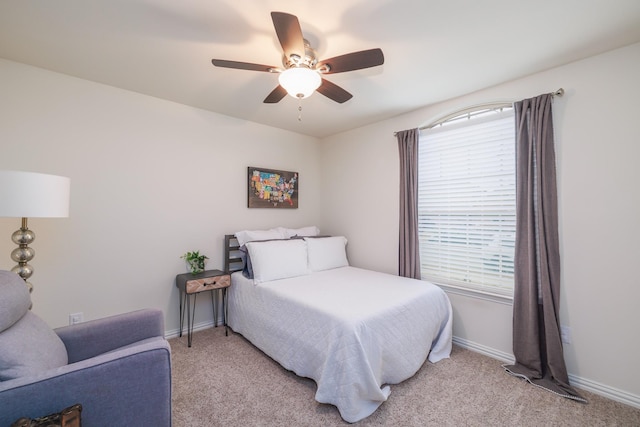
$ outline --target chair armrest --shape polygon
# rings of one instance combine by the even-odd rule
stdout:
[[[162,338],[151,338],[140,343],[86,360],[50,370],[41,374],[0,382],[0,425],[7,426],[20,417],[35,418],[57,412],[76,403],[82,404],[82,424],[88,426],[115,426],[136,425],[171,426],[171,363],[170,348],[168,342]]]
[[[63,327],[54,330],[64,343],[68,353],[69,363],[80,361],[132,344],[145,339],[155,337],[164,337],[164,316],[161,310],[154,309],[144,309]]]

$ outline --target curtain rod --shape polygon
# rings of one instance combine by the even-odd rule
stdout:
[[[560,88],[554,92],[551,93],[552,96],[562,97],[563,96],[565,92],[563,88]],[[421,126],[423,127],[419,127],[418,130],[422,130],[427,128],[429,126]],[[397,133],[399,132],[394,132],[393,136],[397,136]]]

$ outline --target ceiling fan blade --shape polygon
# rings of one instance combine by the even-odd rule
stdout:
[[[271,12],[271,14],[275,30],[286,57],[289,58],[292,54],[296,54],[301,58],[305,58],[305,53],[304,40],[299,22],[297,17],[293,15],[281,12]]]
[[[247,70],[253,71],[270,72],[274,72],[279,69],[276,67],[265,65],[250,63],[233,61],[216,59],[211,59],[214,66],[229,68]]]
[[[320,61],[316,67],[316,69],[320,70],[325,74],[339,73],[367,68],[382,65],[384,62],[384,56],[381,49],[377,48],[375,49],[365,50],[334,57],[326,60]],[[322,66],[328,66],[328,71],[322,71]]]
[[[287,92],[282,86],[278,85],[265,99],[262,103],[277,103],[284,98],[287,94]]]
[[[351,99],[353,95],[348,92],[340,87],[327,80],[323,79],[319,88],[318,86],[317,92],[318,92],[334,101],[339,103],[343,103]]]

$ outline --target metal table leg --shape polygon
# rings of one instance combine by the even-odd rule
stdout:
[[[179,290],[179,323],[180,325],[179,336],[182,337],[183,328],[184,316],[184,311],[183,298],[183,292]]]
[[[227,287],[221,289],[223,294],[222,296],[223,306],[223,319],[225,330],[225,336],[228,336],[228,327],[227,323],[228,309],[228,302]]]
[[[197,300],[197,292],[193,296],[193,309],[191,309],[191,305],[189,304],[190,296],[191,295],[187,294],[187,312],[188,326],[187,324],[188,330],[188,347],[191,347],[192,343],[192,338],[194,322],[195,312],[195,308]]]
[[[213,323],[214,327],[217,327],[217,297],[216,290],[211,290],[210,294],[211,294],[212,309],[213,315]]]

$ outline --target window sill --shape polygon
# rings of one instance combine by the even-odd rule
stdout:
[[[441,288],[448,293],[474,298],[502,304],[507,305],[513,305],[513,297],[504,295],[490,293],[477,290],[459,287],[451,285],[432,282],[433,283]]]

